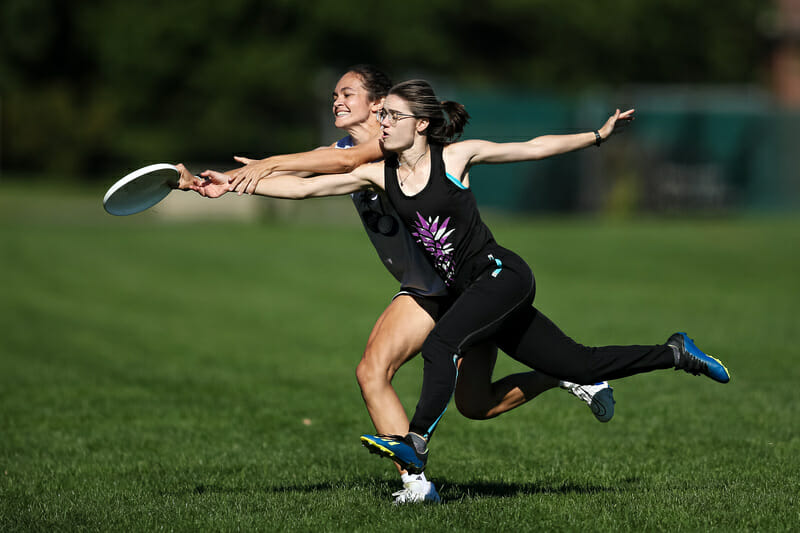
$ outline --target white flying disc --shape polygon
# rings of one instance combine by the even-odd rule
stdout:
[[[160,163],[147,166],[130,173],[111,186],[105,195],[103,202],[105,210],[112,215],[124,216],[141,212],[155,205],[165,198],[178,185],[180,172],[175,165],[164,163]]]

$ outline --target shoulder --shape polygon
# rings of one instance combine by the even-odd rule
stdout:
[[[448,155],[458,156],[467,154],[471,156],[480,152],[480,150],[486,147],[490,142],[483,140],[474,139],[470,140],[465,140],[449,144],[444,147],[444,153]]]
[[[377,162],[364,164],[355,169],[351,174],[355,177],[365,182],[368,182],[382,189],[385,189],[384,162],[382,160]]]
[[[446,161],[461,165],[468,170],[472,165],[488,162],[491,158],[503,153],[504,145],[489,141],[476,139],[463,141],[449,145],[446,149],[445,156]]]
[[[485,147],[487,141],[479,140],[467,140],[449,144],[445,146],[443,152],[443,158],[448,167],[460,172],[464,172],[474,163],[474,159]]]
[[[351,136],[347,135],[337,141],[334,145],[335,148],[344,149],[352,148],[355,144]]]
[[[384,169],[384,164],[383,160],[378,162],[364,164],[358,167],[351,172],[352,175],[363,179],[367,179],[374,182],[374,178],[379,176],[382,180]]]

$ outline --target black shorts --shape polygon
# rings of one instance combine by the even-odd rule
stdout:
[[[445,314],[452,304],[455,299],[451,296],[447,295],[437,296],[424,296],[406,290],[402,290],[393,297],[393,299],[401,295],[407,295],[413,298],[418,305],[430,315],[436,323]]]

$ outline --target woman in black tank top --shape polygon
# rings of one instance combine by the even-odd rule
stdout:
[[[283,176],[259,182],[255,193],[273,197],[298,198],[338,195],[376,186],[384,189],[404,223],[457,299],[431,332],[423,345],[424,371],[421,396],[406,436],[362,435],[362,443],[371,451],[391,458],[412,472],[421,472],[427,464],[427,443],[446,409],[456,385],[457,364],[464,351],[479,342],[492,341],[512,357],[530,367],[563,380],[586,384],[615,379],[657,369],[678,368],[725,383],[730,379],[727,369],[716,359],[702,352],[684,333],[674,333],[663,345],[588,347],[574,342],[532,305],[536,285],[530,268],[518,255],[498,245],[487,227],[482,221],[469,185],[469,168],[476,164],[535,160],[600,144],[612,134],[618,121],[632,121],[633,110],[614,113],[599,130],[580,134],[543,136],[521,143],[496,143],[480,140],[455,142],[469,118],[463,106],[454,102],[439,102],[427,81],[414,80],[392,87],[379,114],[384,150],[396,154],[383,162],[362,166],[348,174],[319,176],[305,179]],[[215,179],[215,172],[207,171],[202,175]]]

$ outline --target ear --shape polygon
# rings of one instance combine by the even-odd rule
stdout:
[[[385,101],[385,97],[381,97],[380,99],[375,101],[371,103],[370,107],[371,113],[375,113],[380,110],[383,106]]]
[[[425,118],[419,118],[421,119],[417,119],[416,131],[421,134],[426,130],[430,123],[429,119]]]

